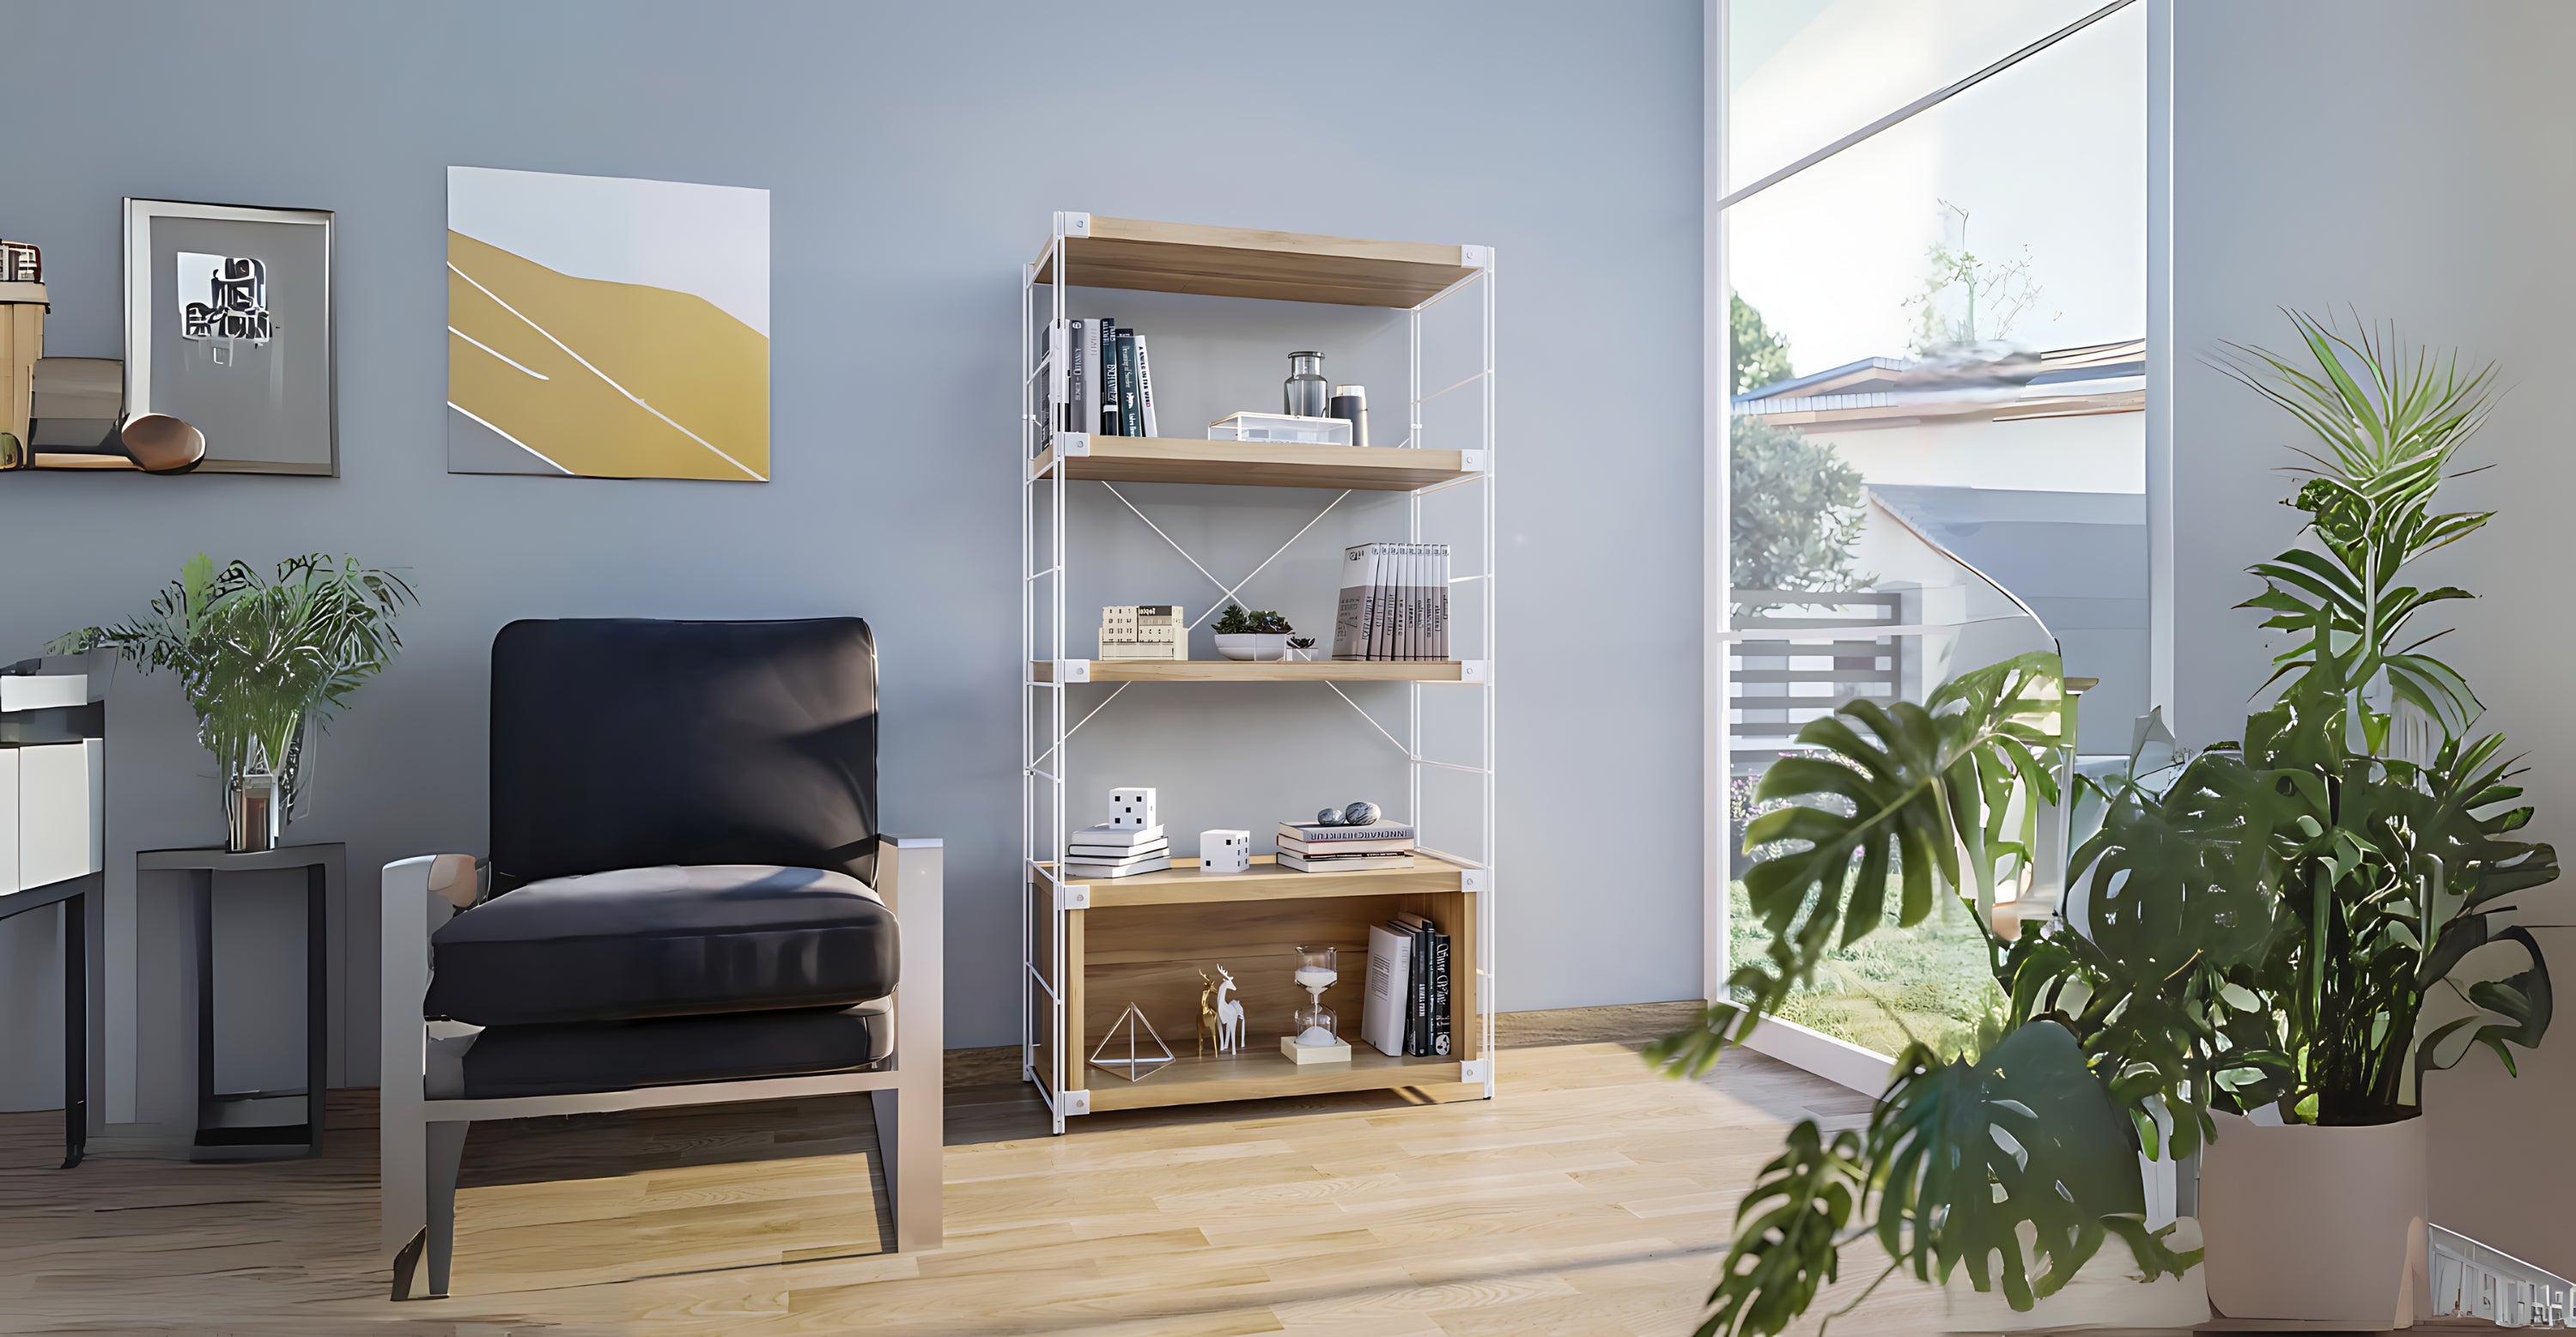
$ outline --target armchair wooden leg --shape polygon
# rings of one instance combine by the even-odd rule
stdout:
[[[434,1122],[427,1125],[428,1221],[427,1225],[428,1295],[433,1298],[448,1296],[454,1238],[455,1196],[469,1122]]]
[[[943,1154],[940,1112],[934,1104],[926,1113],[906,1108],[920,1104],[917,1081],[872,1093],[880,1149],[895,1225],[895,1250],[904,1253],[940,1248],[944,1241],[944,1213]]]

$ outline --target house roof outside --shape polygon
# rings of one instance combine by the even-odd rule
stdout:
[[[2022,351],[1988,343],[1925,359],[1869,358],[1757,388],[1733,397],[1734,413],[1781,426],[1814,426],[1845,430],[1932,424],[2002,421],[2144,411],[2144,339],[2137,339],[2042,352]]]

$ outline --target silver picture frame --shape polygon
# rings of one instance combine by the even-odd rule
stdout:
[[[333,211],[130,198],[124,200],[123,291],[125,318],[124,413],[129,420],[153,413],[179,419],[204,432],[205,452],[197,472],[338,476]]]

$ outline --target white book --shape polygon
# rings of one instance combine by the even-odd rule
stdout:
[[[1098,824],[1078,829],[1068,834],[1068,845],[1097,845],[1131,849],[1147,844],[1166,840],[1166,829],[1161,823],[1146,826],[1121,826],[1110,824]]]
[[[1362,1039],[1385,1054],[1402,1058],[1411,991],[1410,957],[1414,940],[1409,935],[1398,933],[1383,923],[1371,925],[1363,1000]]]
[[[1315,873],[1345,871],[1387,869],[1409,869],[1416,866],[1414,855],[1408,851],[1355,853],[1313,857],[1281,849],[1275,856],[1278,865],[1301,872]]]
[[[1148,350],[1146,337],[1140,334],[1135,337],[1139,404],[1143,436],[1150,437],[1158,436],[1157,420],[1149,367]]]
[[[1157,840],[1139,846],[1129,847],[1089,844],[1078,841],[1069,843],[1067,849],[1067,861],[1115,862],[1168,854],[1169,840]]]
[[[1070,878],[1089,878],[1112,879],[1165,870],[1172,866],[1168,855],[1159,855],[1154,857],[1117,863],[1086,863],[1068,859],[1065,866],[1066,875]]]

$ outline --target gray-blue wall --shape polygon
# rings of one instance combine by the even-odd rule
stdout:
[[[563,615],[868,616],[883,644],[885,822],[950,842],[950,1044],[1017,1039],[1013,334],[1019,273],[1057,210],[1496,246],[1500,262],[1503,761],[1500,1002],[1510,1010],[1699,996],[1700,10],[1687,0],[1570,10],[1549,4],[680,4],[0,3],[9,48],[0,149],[0,235],[45,247],[55,354],[117,356],[120,196],[336,210],[341,478],[5,476],[0,491],[0,654],[26,653],[59,630],[131,612],[193,552],[264,559],[320,548],[408,569],[424,601],[404,622],[407,651],[327,742],[316,812],[293,835],[350,842],[346,1079],[372,1081],[374,868],[395,856],[483,845],[487,642],[510,618]],[[732,184],[772,191],[774,482],[752,485],[471,478],[444,472],[444,169],[450,163]],[[1120,702],[1187,713],[1237,741],[1187,752],[1156,776],[1178,825],[1264,826],[1332,777],[1310,758],[1274,769],[1264,740],[1357,723],[1339,704],[1277,690],[1227,701]],[[215,789],[174,690],[119,678],[109,861],[130,898],[132,849],[217,840]],[[1211,356],[1209,400],[1263,407],[1305,315],[1256,310],[1240,355]],[[1284,538],[1292,506],[1258,498],[1243,523],[1199,521],[1235,575]],[[1150,579],[1081,598],[1208,600],[1199,576],[1120,537]],[[168,1019],[110,997],[110,1034],[146,1050]],[[148,885],[127,931],[148,957],[174,899]],[[0,1014],[37,992],[26,952],[1,951]],[[1245,591],[1267,605],[1320,607],[1310,562],[1296,579]],[[1361,782],[1392,771],[1353,740]],[[1169,490],[1150,504],[1186,514],[1196,501]]]

